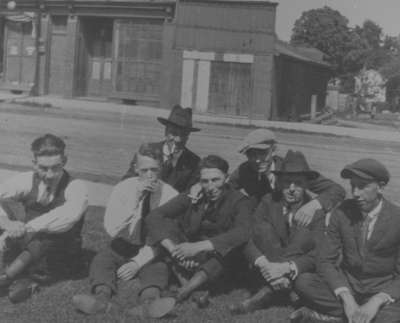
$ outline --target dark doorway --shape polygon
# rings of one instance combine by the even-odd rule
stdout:
[[[79,46],[80,48],[78,61],[77,82],[77,94],[93,97],[106,97],[110,96],[112,89],[112,51],[113,29],[113,20],[106,18],[83,18],[81,21],[81,32],[79,38]]]

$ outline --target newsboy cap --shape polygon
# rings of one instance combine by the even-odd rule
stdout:
[[[256,129],[248,134],[243,140],[238,149],[239,153],[246,153],[247,151],[248,150],[252,148],[257,149],[265,149],[269,148],[272,144],[276,143],[276,139],[275,135],[272,131],[265,129]]]
[[[342,178],[348,179],[354,176],[367,180],[382,182],[386,184],[389,183],[390,175],[386,167],[382,164],[376,160],[372,159],[361,159],[357,161],[344,167],[341,173]]]

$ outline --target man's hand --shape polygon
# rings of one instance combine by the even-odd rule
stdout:
[[[8,237],[13,238],[18,238],[22,237],[25,233],[26,231],[26,227],[24,223],[19,221],[9,221],[6,226],[3,227],[4,231],[6,231],[8,235]]]
[[[192,243],[187,242],[178,244],[172,252],[172,256],[177,259],[181,261],[190,258],[194,257],[199,253],[203,251],[207,251],[205,247],[202,242],[201,240],[200,242],[196,242]]]
[[[203,196],[203,192],[200,183],[195,183],[190,189],[190,193],[189,191],[188,197],[191,199],[192,203],[192,204],[196,204]]]
[[[160,184],[161,183],[157,180],[140,180],[137,186],[137,195],[139,198],[143,197],[143,195],[146,191],[149,192],[154,192],[156,189]]]
[[[353,317],[358,310],[359,310],[359,306],[356,302],[352,294],[348,291],[345,291],[341,293],[340,292],[339,296],[342,300],[345,314],[349,323],[353,323]]]
[[[290,287],[290,280],[286,277],[283,277],[279,278],[270,282],[271,287],[275,290],[281,290],[286,289]]]
[[[117,274],[118,278],[122,280],[127,281],[131,279],[136,275],[139,270],[140,269],[138,264],[134,261],[132,260],[123,265],[118,269]]]
[[[290,267],[288,262],[280,263],[275,263],[269,262],[261,271],[263,275],[264,278],[269,282],[283,277],[286,275],[290,274]]]
[[[320,203],[317,199],[314,199],[304,205],[298,210],[297,211],[294,216],[294,219],[299,225],[304,226],[308,226],[312,221],[316,211],[323,209]]]
[[[178,265],[184,268],[189,271],[192,270],[196,269],[199,265],[199,263],[193,260],[183,260],[178,262]]]
[[[351,323],[369,323],[374,319],[378,312],[382,304],[381,300],[375,297],[372,297],[368,302],[358,308],[358,309],[353,315]]]

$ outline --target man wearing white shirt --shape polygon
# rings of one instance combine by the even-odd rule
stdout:
[[[150,247],[145,245],[147,231],[143,221],[149,211],[163,204],[178,194],[171,186],[160,180],[160,170],[162,163],[162,152],[158,145],[152,144],[142,144],[134,158],[135,170],[137,176],[126,179],[115,186],[108,202],[104,219],[104,226],[106,231],[112,239],[109,248],[100,252],[93,260],[90,271],[90,276],[92,295],[76,295],[73,299],[75,306],[84,313],[89,314],[105,311],[111,305],[110,300],[112,295],[117,293],[117,279],[127,281],[138,275],[141,283],[141,290],[139,294],[142,301],[158,298],[161,290],[168,284],[164,277],[168,276],[159,273],[167,270],[166,264],[158,262],[150,263],[156,252]]]
[[[2,234],[0,238],[4,264],[0,278],[0,287],[8,289],[10,301],[19,302],[29,297],[38,285],[32,279],[35,267],[40,262],[47,265],[41,268],[47,272],[51,269],[52,264],[56,265],[62,262],[66,264],[73,259],[77,259],[81,250],[81,231],[83,223],[83,217],[88,205],[88,195],[87,190],[83,182],[79,180],[73,180],[64,168],[67,161],[64,141],[60,138],[51,134],[47,134],[33,141],[31,148],[33,155],[33,171],[21,173],[11,178],[0,185],[0,227]],[[31,275],[23,275],[29,271]],[[23,279],[15,279],[22,276]]]

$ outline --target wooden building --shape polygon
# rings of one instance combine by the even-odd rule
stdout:
[[[42,0],[16,0],[16,9],[8,10],[5,0],[0,3],[0,13],[6,20],[4,31],[4,71],[0,87],[68,97],[116,98],[139,104],[147,104],[169,109],[174,104],[179,102],[184,106],[190,106],[198,113],[230,115],[254,119],[285,119],[288,111],[294,106],[301,111],[309,109],[310,95],[321,92],[321,104],[326,71],[330,70],[326,64],[307,59],[303,52],[301,59],[289,51],[279,50],[275,32],[276,3],[262,0]],[[300,85],[308,84],[309,76],[315,86],[301,89]],[[299,77],[308,80],[299,85]]]

